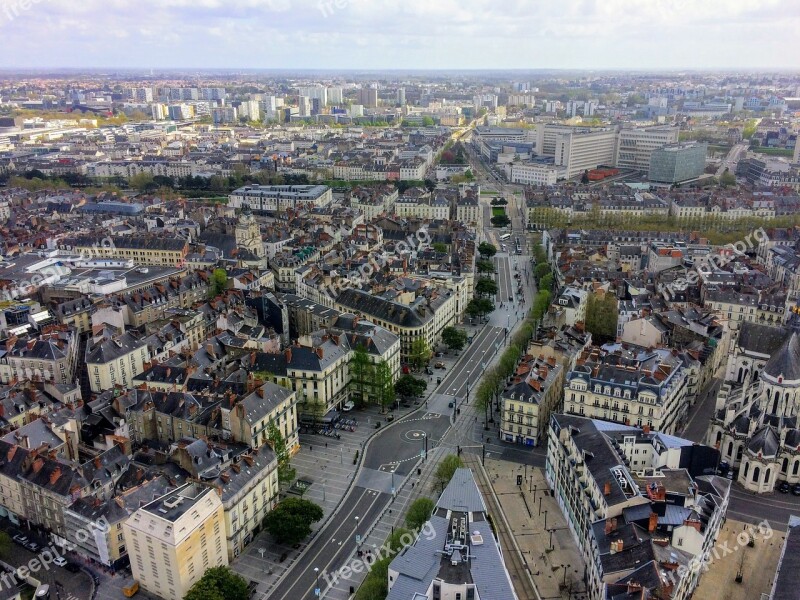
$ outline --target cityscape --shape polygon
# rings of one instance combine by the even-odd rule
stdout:
[[[0,0],[0,488],[0,600],[800,600],[800,119],[799,6],[775,1],[626,0],[549,2],[305,0],[70,2],[66,0]]]

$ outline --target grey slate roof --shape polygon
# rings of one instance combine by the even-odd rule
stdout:
[[[800,596],[800,517],[790,516],[788,524],[788,528],[781,557],[778,566],[772,593],[769,600],[798,600]]]
[[[780,348],[772,356],[767,362],[764,368],[764,373],[776,378],[781,376],[785,379],[791,381],[800,380],[800,332],[794,330]]]
[[[482,497],[472,474],[471,469],[465,468],[459,468],[455,472],[448,485],[440,497],[436,505],[439,508],[464,512],[486,512],[486,507]]]

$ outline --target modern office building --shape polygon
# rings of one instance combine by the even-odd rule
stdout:
[[[378,92],[377,88],[368,87],[358,89],[357,103],[367,108],[377,108],[378,104]]]
[[[619,168],[647,172],[650,168],[652,153],[656,150],[679,141],[679,128],[670,126],[660,126],[658,127],[636,128],[624,128],[619,130],[615,165]]]
[[[705,165],[705,160],[707,152],[707,144],[693,142],[671,144],[652,151],[649,170],[649,179],[654,182],[672,184],[679,183],[695,179],[704,173]]]
[[[613,165],[615,158],[617,133],[609,129],[576,129],[556,133],[554,154],[556,166],[565,167],[567,179],[579,176],[585,171],[593,169],[601,165]]]
[[[208,568],[228,565],[225,521],[223,505],[216,490],[198,483],[188,483],[145,505],[134,513],[124,524],[124,536],[128,552],[133,577],[144,590],[166,600],[181,600],[192,586]]]
[[[518,600],[504,563],[499,543],[495,538],[488,517],[487,509],[470,469],[458,468],[438,501],[433,514],[413,544],[404,548],[390,564],[388,574],[389,600]]]

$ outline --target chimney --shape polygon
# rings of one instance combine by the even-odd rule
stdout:
[[[645,424],[643,427],[643,433],[645,434],[649,434],[650,432],[650,426],[649,424]]]
[[[316,349],[315,347],[315,352],[318,357],[318,358],[323,359],[324,357],[324,352],[322,347],[317,347]]]
[[[604,530],[605,535],[608,536],[610,535],[612,531],[612,527],[611,520],[607,519],[605,523]]]
[[[256,388],[256,393],[260,398],[264,398],[264,391],[263,386],[261,387]]]
[[[699,533],[701,533],[701,522],[697,520],[693,519],[688,519],[684,521],[683,525],[688,527],[692,527]]]
[[[650,517],[649,515],[648,530],[651,533],[655,532],[658,522],[658,515],[655,513],[651,512]]]
[[[287,348],[285,351],[285,358],[287,363],[290,363],[292,358],[292,353],[291,348]]]
[[[9,449],[7,455],[7,461],[10,462],[13,458],[16,453],[18,446],[14,445],[12,445]]]
[[[51,473],[49,479],[50,485],[54,485],[60,477],[61,475],[61,469],[58,465]]]
[[[96,469],[99,469],[101,466],[101,461],[98,455],[93,460],[93,464]]]
[[[605,496],[610,496],[611,494],[612,486],[611,488],[611,483],[610,481],[606,481],[604,485],[604,490],[603,492]]]

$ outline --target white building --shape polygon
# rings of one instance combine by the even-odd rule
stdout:
[[[618,168],[631,169],[643,172],[648,172],[650,167],[650,160],[652,152],[669,144],[677,143],[679,136],[679,128],[670,126],[662,127],[634,128],[622,128],[618,135],[615,164]]]

